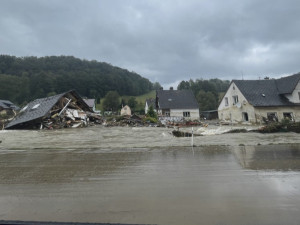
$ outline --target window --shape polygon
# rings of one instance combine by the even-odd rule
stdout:
[[[300,92],[298,92],[299,99],[300,101]]]
[[[190,112],[183,112],[183,117],[190,117]]]
[[[170,116],[170,112],[165,112],[165,116],[169,117]]]
[[[233,99],[233,104],[239,103],[238,102],[238,96],[236,95],[232,97]]]
[[[289,121],[293,121],[293,113],[289,112],[284,112],[283,114],[283,118],[286,119],[291,120]]]
[[[268,114],[267,112],[267,117],[268,121],[273,122],[278,122],[278,120],[277,113],[275,112],[269,112]]]
[[[225,106],[226,106],[230,105],[228,103],[228,97],[225,97]]]

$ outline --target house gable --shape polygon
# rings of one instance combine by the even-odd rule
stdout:
[[[249,102],[240,90],[234,81],[232,81],[223,98],[218,108],[218,110],[227,109],[225,108],[236,107],[240,105],[238,104],[245,104]]]

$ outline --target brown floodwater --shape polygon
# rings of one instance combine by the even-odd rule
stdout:
[[[296,133],[271,134],[229,134],[194,137],[195,147],[191,147],[191,138],[175,138],[169,133],[173,130],[165,128],[112,128],[95,127],[86,129],[50,131],[0,131],[0,220],[84,222],[143,224],[299,224],[300,218],[300,142]]]

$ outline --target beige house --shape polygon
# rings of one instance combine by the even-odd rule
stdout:
[[[220,120],[231,122],[239,122],[260,123],[268,121],[280,121],[285,118],[287,118],[293,121],[300,121],[300,73],[279,79],[251,80],[232,80],[230,85],[218,108],[218,115]]]
[[[125,115],[126,116],[131,116],[131,110],[129,106],[127,105],[125,105],[121,110],[120,114],[123,116]]]
[[[176,118],[180,118],[188,120],[199,120],[200,118],[199,110],[199,106],[195,97],[192,91],[190,90],[173,90],[173,88],[170,88],[170,90],[158,90],[156,93],[156,108],[158,116],[163,117]]]

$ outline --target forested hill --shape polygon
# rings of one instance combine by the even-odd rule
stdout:
[[[37,58],[38,57],[17,57],[5,55],[0,55],[0,99],[7,99],[15,103],[20,104],[39,98],[45,97],[74,89],[81,95],[91,98],[99,98],[104,97],[107,92],[112,90],[116,91],[121,95],[129,95],[134,96],[143,94],[148,92],[152,89],[153,85],[149,80],[133,72],[113,66],[107,63],[83,60],[70,56],[53,56]]]

